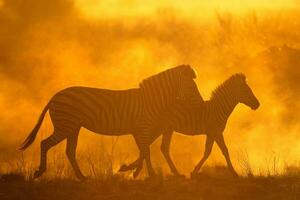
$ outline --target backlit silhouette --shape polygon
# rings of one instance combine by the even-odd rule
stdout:
[[[75,155],[79,131],[82,126],[91,131],[102,134],[115,136],[118,135],[133,134],[140,151],[140,157],[146,160],[149,175],[153,175],[154,171],[151,164],[149,147],[151,136],[149,130],[153,128],[154,124],[165,109],[170,109],[174,105],[176,101],[184,102],[189,104],[193,101],[199,101],[200,95],[193,79],[196,78],[195,73],[189,65],[182,65],[165,71],[146,79],[141,83],[139,88],[118,91],[103,89],[80,87],[73,87],[65,89],[55,94],[45,107],[39,119],[37,124],[19,149],[25,150],[34,140],[40,127],[45,115],[48,110],[54,127],[54,131],[52,135],[41,142],[41,154],[39,170],[35,172],[34,178],[41,176],[46,169],[47,152],[52,147],[67,138],[67,145],[66,154],[75,172],[76,176],[80,179],[85,179],[77,163]]]
[[[169,154],[170,143],[173,131],[175,131],[187,135],[195,135],[206,134],[207,137],[205,147],[205,151],[203,156],[192,172],[192,176],[196,175],[210,154],[215,141],[221,150],[225,158],[230,171],[233,175],[238,176],[232,165],[227,147],[224,141],[223,133],[228,119],[237,104],[242,103],[250,107],[255,110],[260,106],[259,102],[248,85],[244,74],[235,74],[228,79],[213,91],[212,95],[209,101],[206,101],[202,104],[191,105],[179,103],[163,114],[159,120],[160,124],[155,128],[154,132],[163,132],[162,144],[161,145],[161,150],[173,174],[177,175],[179,174]],[[140,158],[138,158],[135,162],[129,165],[123,165],[119,171],[124,171],[136,169],[139,173],[139,169],[143,166],[138,165]],[[135,176],[137,175],[135,171]]]

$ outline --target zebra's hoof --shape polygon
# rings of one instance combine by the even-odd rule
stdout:
[[[35,171],[35,172],[33,176],[33,179],[37,179],[38,178],[43,174],[44,170],[39,170]]]
[[[163,177],[161,177],[155,174],[155,175],[148,176],[148,177],[143,180],[150,182],[155,182],[163,179]]]
[[[134,179],[137,178],[140,173],[141,169],[139,169],[139,168],[135,170],[133,174],[133,177]]]
[[[196,179],[198,177],[198,173],[193,171],[192,173],[191,171],[190,178],[192,179]]]
[[[89,179],[87,178],[89,177],[82,175],[76,177],[78,178],[78,179],[83,182]]]
[[[174,177],[181,179],[185,179],[186,178],[185,175],[181,174],[175,174]]]
[[[166,178],[168,180],[182,180],[186,179],[185,175],[179,174],[169,174],[171,175],[167,175]]]
[[[129,170],[127,165],[125,164],[124,164],[120,167],[119,172],[124,172]]]
[[[234,171],[232,172],[231,172],[233,177],[235,178],[239,178],[239,175]]]
[[[139,172],[135,171],[134,170],[133,177],[134,179],[138,177],[137,176],[139,175]]]

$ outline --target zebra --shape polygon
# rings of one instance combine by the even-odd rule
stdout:
[[[185,103],[197,102],[202,98],[193,79],[196,79],[196,72],[188,65],[181,65],[164,71],[145,79],[139,84],[139,88],[134,88],[126,90],[112,90],[96,88],[82,87],[71,87],[60,91],[53,96],[43,110],[36,125],[20,147],[19,150],[24,150],[32,144],[42,123],[44,117],[48,110],[54,129],[53,134],[41,141],[40,148],[40,165],[33,178],[38,178],[46,171],[47,159],[47,153],[49,149],[67,138],[66,153],[67,157],[78,179],[82,180],[87,179],[82,173],[76,160],[76,150],[80,128],[83,127],[93,132],[101,134],[115,136],[132,134],[140,150],[140,156],[146,160],[149,177],[155,175],[150,159],[149,143],[150,133],[150,127],[163,111],[176,104],[176,102],[187,102]]]
[[[171,108],[164,112],[159,120],[154,132],[159,132],[163,133],[162,136],[161,150],[170,168],[171,172],[175,175],[180,175],[173,162],[169,154],[172,135],[173,131],[187,135],[199,135],[204,134],[206,135],[206,139],[204,155],[195,167],[191,174],[191,177],[195,177],[202,166],[209,156],[211,152],[214,142],[216,142],[225,158],[230,171],[234,176],[238,176],[238,175],[233,166],[229,154],[229,152],[224,140],[223,134],[228,118],[238,103],[242,103],[250,107],[251,109],[256,110],[260,105],[258,100],[247,83],[245,74],[239,73],[233,75],[230,77],[213,91],[210,100],[204,102],[204,103],[192,105],[186,104],[179,102]],[[127,171],[142,167],[137,165],[142,158],[138,158],[137,160],[129,165],[123,165],[120,169],[120,171]],[[157,138],[152,138],[152,143],[155,139]]]

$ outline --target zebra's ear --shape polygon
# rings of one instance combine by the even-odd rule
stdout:
[[[247,79],[245,75],[246,74],[240,73],[238,74],[240,78],[243,82],[246,82],[246,78]]]
[[[188,77],[192,79],[195,79],[197,77],[196,72],[192,69],[190,65],[182,65],[183,69],[183,74]]]
[[[243,75],[242,73],[243,79],[246,83],[247,79],[247,78],[244,73]]]

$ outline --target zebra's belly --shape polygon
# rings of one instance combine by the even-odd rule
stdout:
[[[193,130],[184,130],[180,129],[182,130],[175,130],[175,131],[184,135],[198,135],[201,133],[199,131]]]
[[[95,124],[91,124],[85,123],[83,121],[82,126],[90,131],[100,134],[105,135],[128,135],[133,133],[134,125],[130,124],[131,123],[119,124],[103,123],[100,122]]]
[[[109,129],[104,129],[106,128],[100,129],[90,128],[83,126],[83,127],[92,132],[103,135],[111,136],[115,136],[128,135],[132,134],[133,131],[130,130],[120,129],[113,128]]]
[[[176,127],[175,131],[182,134],[187,135],[199,135],[204,134],[204,131],[202,127],[196,126],[194,127]]]

